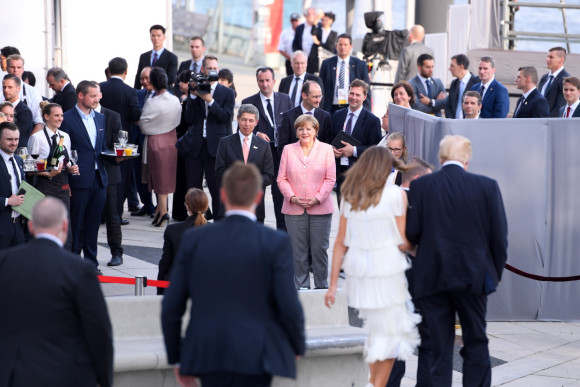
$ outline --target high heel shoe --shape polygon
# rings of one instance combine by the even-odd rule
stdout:
[[[154,220],[150,223],[153,225],[154,225],[158,222],[160,217],[160,213],[158,212],[155,216]]]
[[[162,227],[164,225],[165,221],[169,222],[169,216],[167,212],[166,214],[161,217],[158,222],[154,224],[154,227]]]

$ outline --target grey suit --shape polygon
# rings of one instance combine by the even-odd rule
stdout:
[[[402,49],[399,57],[399,61],[397,71],[395,78],[395,83],[405,80],[411,80],[417,73],[417,58],[423,54],[428,54],[434,57],[433,49],[425,46],[422,42],[415,42]]]
[[[431,93],[429,96],[423,83],[418,75],[408,81],[414,89],[415,97],[415,102],[412,107],[413,109],[421,111],[428,114],[433,114],[436,116],[441,117],[441,110],[444,109],[447,102],[447,98],[441,99],[436,99],[437,95],[445,90],[441,80],[436,78],[430,78],[431,84]],[[428,96],[434,101],[434,106],[424,104],[419,100],[421,94]]]

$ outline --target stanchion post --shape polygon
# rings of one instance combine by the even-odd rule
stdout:
[[[136,276],[135,279],[135,296],[144,296],[144,289],[147,279],[147,277],[141,276]]]

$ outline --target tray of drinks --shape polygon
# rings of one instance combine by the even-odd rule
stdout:
[[[35,174],[48,171],[46,167],[46,160],[42,159],[28,159],[24,161],[24,164],[23,169],[26,174]]]
[[[123,159],[132,159],[137,157],[141,155],[133,149],[126,148],[124,149],[115,149],[114,151],[108,150],[101,153],[103,156],[112,157]]]

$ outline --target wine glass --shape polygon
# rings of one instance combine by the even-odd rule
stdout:
[[[120,132],[119,130],[118,139],[119,141],[123,147],[127,144],[128,138],[128,132],[123,130],[121,130]]]
[[[19,147],[17,151],[17,155],[21,157],[25,161],[28,155],[28,149],[25,147]]]
[[[32,158],[36,160],[39,156],[40,149],[38,144],[34,144],[31,149],[31,154],[30,154]]]
[[[76,150],[70,150],[70,155],[69,153],[70,158],[70,162],[71,161],[73,165],[76,165],[78,160],[78,154]]]

